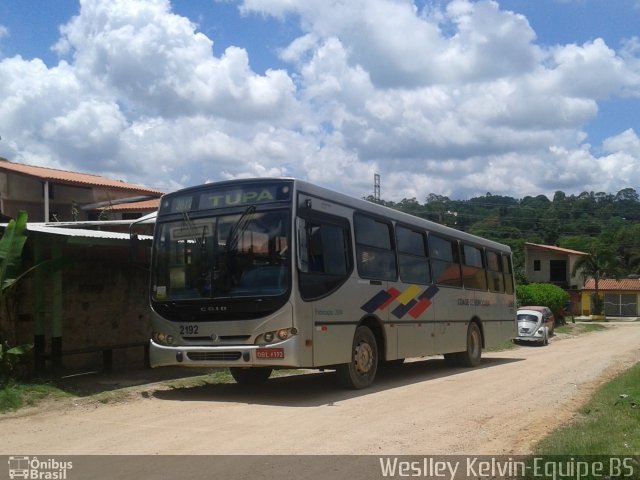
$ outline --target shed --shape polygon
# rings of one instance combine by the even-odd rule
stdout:
[[[43,369],[46,360],[51,360],[54,367],[63,366],[63,356],[73,354],[73,359],[65,359],[65,366],[90,366],[99,362],[95,354],[102,354],[102,365],[111,367],[113,349],[119,349],[117,363],[143,363],[142,348],[147,345],[150,334],[148,299],[148,257],[151,236],[139,234],[133,246],[129,232],[103,231],[94,228],[128,228],[133,222],[86,222],[79,224],[48,225],[35,223],[27,224],[27,242],[23,256],[24,264],[38,264],[44,260],[65,259],[64,263],[51,270],[36,268],[32,274],[20,282],[18,294],[12,304],[14,313],[10,318],[5,318],[3,328],[12,343],[34,343],[37,369]],[[131,262],[132,247],[138,249],[138,262]]]

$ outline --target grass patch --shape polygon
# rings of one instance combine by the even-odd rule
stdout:
[[[44,383],[42,384],[25,384],[13,383],[0,388],[0,413],[4,413],[22,408],[28,406],[32,406],[45,399],[50,398],[62,398],[71,396],[72,395],[52,385]]]
[[[498,352],[513,349],[517,347],[517,345],[511,340],[507,340],[499,344],[483,350],[485,352]]]
[[[567,325],[561,326],[555,328],[555,332],[560,333],[576,335],[593,332],[605,330],[608,328],[602,324],[596,323],[568,323]]]
[[[528,480],[541,477],[535,473],[535,459],[541,460],[540,465],[550,469],[548,473],[553,471],[553,478],[561,479],[601,480],[640,479],[640,464],[638,454],[640,450],[640,362],[633,367],[603,386],[595,393],[590,402],[579,410],[577,418],[568,424],[559,428],[535,445],[533,455],[528,459],[526,473],[522,478]],[[579,477],[569,470],[571,466],[583,469]]]
[[[124,387],[98,391],[68,381],[57,386],[42,380],[42,383],[12,383],[0,388],[0,414],[18,410],[25,407],[36,405],[43,400],[60,398],[81,397],[86,401],[104,404],[112,404],[126,401],[134,395],[128,388]],[[227,368],[216,368],[203,375],[182,378],[161,382],[167,387],[174,389],[189,388],[213,384],[235,383]],[[300,374],[303,370],[284,369],[273,371],[271,378]]]
[[[235,383],[235,381],[227,368],[219,368],[221,369],[216,369],[209,373],[204,375],[167,381],[162,384],[174,389],[183,388],[188,388],[213,384]],[[270,377],[271,378],[294,375],[302,373],[302,369],[274,369]]]
[[[581,408],[575,421],[560,428],[537,444],[534,450],[536,455],[637,455],[640,450],[640,362],[599,389],[588,404]]]
[[[192,377],[182,378],[163,382],[163,384],[175,389],[182,388],[187,388],[212,384],[231,383],[234,381],[230,374],[228,369],[223,368],[221,369],[214,369],[209,373]]]

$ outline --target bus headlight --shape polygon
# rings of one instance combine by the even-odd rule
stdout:
[[[280,340],[285,340],[290,337],[290,333],[288,329],[280,329],[279,331],[278,329],[277,335]]]
[[[266,343],[270,343],[276,340],[284,341],[290,338],[298,333],[297,328],[288,328],[280,330],[267,332],[257,337],[256,342],[257,344]]]
[[[174,340],[173,336],[162,332],[154,332],[152,336],[153,339],[156,343],[164,345],[169,345],[173,344]]]

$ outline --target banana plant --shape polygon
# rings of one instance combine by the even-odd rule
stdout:
[[[8,224],[3,235],[0,239],[0,296],[6,295],[8,290],[23,278],[32,272],[37,269],[44,269],[48,274],[63,267],[69,263],[69,259],[61,257],[59,258],[46,260],[38,263],[25,270],[22,270],[21,263],[22,252],[27,238],[27,224],[28,216],[26,212],[21,210],[16,219],[12,219]]]
[[[21,260],[23,249],[27,239],[27,224],[28,216],[25,211],[20,211],[16,219],[10,220],[5,229],[4,233],[0,239],[0,299],[6,297],[11,289],[22,279],[36,269],[42,269],[46,272],[50,273],[64,267],[69,263],[68,259],[61,257],[40,262],[27,269],[22,269]],[[11,347],[3,336],[0,327],[0,386],[4,384],[9,380],[20,376],[24,361],[33,348],[31,344],[20,345]]]
[[[9,289],[40,264],[23,271],[21,269],[21,261],[22,253],[27,237],[26,233],[28,216],[25,211],[20,211],[16,219],[10,220],[0,240],[0,297],[5,297]],[[4,385],[11,379],[18,377],[24,360],[34,346],[30,344],[11,347],[2,336],[0,331],[0,386]]]
[[[17,218],[10,220],[3,235],[0,239],[0,291],[3,296],[6,290],[11,287],[23,276],[30,270],[20,273],[21,259],[23,248],[27,238],[26,232],[28,216],[26,212],[21,210],[18,214]]]

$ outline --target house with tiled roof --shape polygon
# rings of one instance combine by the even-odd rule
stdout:
[[[19,210],[26,210],[31,222],[94,220],[107,217],[112,220],[133,219],[157,209],[162,192],[148,187],[90,174],[16,163],[0,158],[0,212],[3,218],[15,218]]]
[[[614,279],[600,279],[598,282],[598,295],[604,298],[604,312],[607,317],[636,317],[640,315],[638,307],[640,296],[640,278],[633,277],[618,280]],[[587,316],[591,314],[591,298],[595,291],[595,280],[591,278],[586,281],[581,293],[581,302],[582,314]]]
[[[579,272],[574,276],[572,273],[574,265],[579,258],[588,254],[584,252],[553,246],[536,244],[527,242],[524,247],[525,259],[525,273],[528,280],[533,283],[551,283],[566,289],[579,289],[582,285],[583,279]]]

